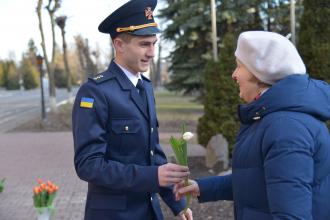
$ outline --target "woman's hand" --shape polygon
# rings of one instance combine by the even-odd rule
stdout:
[[[192,212],[191,209],[188,208],[185,212],[183,211],[179,214],[181,218],[181,220],[193,220]]]
[[[192,180],[189,180],[189,185],[187,186],[185,186],[185,181],[181,181],[181,182],[174,185],[173,192],[175,195],[176,200],[178,201],[187,194],[189,194],[189,193],[194,197],[196,197],[200,195],[200,192],[199,187],[196,181]]]

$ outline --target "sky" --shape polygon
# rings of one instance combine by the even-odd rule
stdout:
[[[0,28],[1,32],[0,37],[0,59],[7,59],[12,58],[17,61],[21,60],[21,54],[28,49],[28,43],[31,38],[34,40],[39,52],[43,51],[40,46],[41,39],[39,29],[38,17],[36,12],[37,0],[0,0]],[[85,38],[89,38],[89,45],[94,48],[98,45],[102,52],[109,51],[109,35],[101,33],[97,29],[100,22],[116,9],[129,0],[96,0],[92,1],[72,0],[62,0],[61,8],[57,12],[57,16],[63,15],[68,16],[66,24],[66,39],[69,47],[74,45],[74,36],[80,34]],[[50,46],[52,42],[49,15],[46,9],[42,10],[43,18],[43,24],[47,48],[47,53],[50,58],[51,52]],[[56,26],[56,41],[61,47],[62,43],[62,39],[60,33],[60,29]],[[49,0],[44,0],[44,6]]]

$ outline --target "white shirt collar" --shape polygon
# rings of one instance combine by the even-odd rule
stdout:
[[[117,63],[116,63],[125,74],[135,87],[136,87],[137,84],[139,79],[141,79],[142,81],[141,74],[139,73],[136,75],[132,73]]]

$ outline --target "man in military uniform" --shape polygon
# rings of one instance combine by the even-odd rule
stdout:
[[[159,144],[158,125],[155,108],[153,89],[150,81],[140,73],[148,70],[151,61],[154,56],[154,46],[157,40],[156,35],[159,31],[153,17],[153,12],[158,0],[132,0],[125,4],[110,15],[99,25],[99,32],[111,34],[116,53],[116,58],[111,63],[107,70],[88,80],[80,89],[76,97],[73,110],[74,161],[76,172],[81,179],[88,182],[88,191],[85,212],[85,220],[162,220],[163,218],[158,199],[157,192],[176,215],[180,215],[181,219],[192,219],[192,211],[183,212],[185,201],[175,201],[171,186],[179,182],[189,175],[188,167],[167,163],[166,157]]]

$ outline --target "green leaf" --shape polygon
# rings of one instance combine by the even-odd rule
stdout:
[[[182,141],[177,139],[172,136],[171,135],[170,142],[171,146],[175,155],[177,162],[181,165],[186,165],[186,158],[185,160],[186,155],[183,150]]]
[[[51,193],[53,194],[49,194],[46,206],[51,206],[53,202],[54,198],[55,200],[56,193]]]
[[[184,211],[187,211],[188,207],[189,208],[191,201],[191,195],[189,192],[186,196],[186,205]],[[188,177],[185,181],[185,186],[189,186],[190,185],[189,182]]]
[[[42,206],[46,206],[48,194],[46,190],[41,190],[43,191],[39,194],[40,196],[40,205]]]
[[[184,164],[182,164],[188,166],[188,162],[187,151],[187,142],[184,140],[182,140],[182,146],[181,144],[182,148],[183,156]]]
[[[182,136],[186,131],[186,126],[184,122],[182,125],[181,132],[182,130]]]
[[[36,193],[33,197],[34,205],[36,207],[41,207],[42,206],[41,201],[41,194],[40,193],[38,194],[36,196]]]

